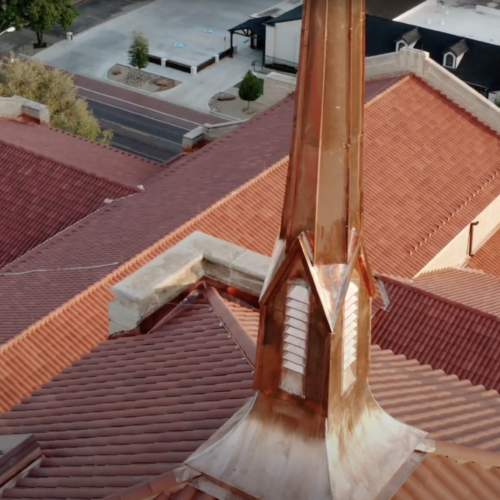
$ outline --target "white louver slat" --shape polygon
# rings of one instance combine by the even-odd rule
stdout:
[[[309,291],[305,286],[298,284],[294,284],[289,287],[286,300],[285,323],[283,354],[282,365],[283,371],[281,387],[291,393],[298,395],[303,396],[303,377],[305,374],[307,350],[307,338],[309,323]]]
[[[358,324],[358,303],[359,287],[357,283],[353,281],[351,281],[348,288],[344,305],[344,316],[343,339],[343,367],[344,371],[348,369],[356,359]]]

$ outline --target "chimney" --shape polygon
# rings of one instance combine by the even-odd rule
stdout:
[[[255,397],[185,462],[191,469],[217,484],[226,484],[238,497],[265,500],[376,500],[389,499],[426,454],[416,451],[425,448],[425,433],[399,422],[383,411],[374,399],[369,387],[371,302],[374,286],[363,241],[362,151],[364,99],[364,0],[305,0],[293,138],[280,234],[261,298],[261,311],[254,381]]]

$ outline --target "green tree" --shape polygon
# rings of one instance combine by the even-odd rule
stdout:
[[[87,102],[77,96],[77,90],[74,84],[72,75],[57,69],[48,67],[38,60],[5,59],[0,70],[0,96],[9,97],[16,95],[45,105],[49,108],[51,126],[99,143],[110,145],[113,135],[111,130],[102,130],[98,120],[88,108]]]
[[[253,72],[249,70],[245,76],[240,84],[238,92],[239,98],[247,102],[247,106],[246,110],[249,111],[250,107],[250,103],[253,102],[263,95],[263,91],[262,82]]]
[[[129,61],[130,65],[141,70],[147,67],[149,62],[148,58],[149,48],[149,43],[147,38],[140,32],[134,30],[133,34],[133,38],[132,42],[128,51]]]
[[[44,32],[54,29],[58,25],[67,30],[79,13],[71,4],[71,0],[5,0],[5,6],[2,17],[2,25],[7,24],[14,25],[17,29],[26,28],[35,32],[38,46],[42,46]]]

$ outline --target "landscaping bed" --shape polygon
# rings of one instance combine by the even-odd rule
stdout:
[[[181,82],[142,70],[119,64],[116,64],[108,71],[107,76],[108,79],[131,87],[150,92],[156,92],[168,90],[180,84]]]

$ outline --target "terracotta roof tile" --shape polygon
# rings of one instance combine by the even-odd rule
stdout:
[[[4,266],[83,218],[100,208],[106,199],[115,199],[130,195],[135,191],[125,186],[50,160],[20,148],[4,143],[2,135],[2,127],[0,121],[0,162],[2,166],[0,173],[0,211],[2,218],[0,229],[0,267]],[[5,341],[0,333],[0,342]]]
[[[51,381],[0,419],[0,434],[34,432],[45,456],[40,466],[18,481],[16,487],[2,492],[5,498],[102,498],[118,488],[125,488],[165,471],[183,461],[236,411],[252,393],[252,373],[245,358],[205,299],[201,299],[154,333],[104,342]]]
[[[500,497],[500,470],[497,466],[489,469],[475,463],[460,463],[450,458],[432,455],[428,455],[393,497],[393,500],[487,500]]]
[[[451,458],[429,454],[396,492],[392,499],[397,500],[489,500],[500,497],[500,468],[496,467],[486,468],[481,465],[471,462],[463,463]],[[208,500],[215,500],[215,496],[205,495],[191,486],[187,486],[178,492],[171,495],[164,493],[155,500],[164,498],[171,500],[188,500],[200,498]],[[148,500],[144,495],[130,496],[130,500]],[[118,500],[119,496],[112,499]]]
[[[381,277],[389,295],[391,303],[387,310],[379,310],[373,319],[372,334],[372,342],[397,353],[457,376],[461,379],[470,380],[473,384],[482,385],[488,389],[500,390],[500,374],[497,369],[500,359],[500,318],[446,299],[393,279]]]
[[[167,472],[182,462],[235,412],[252,393],[252,374],[251,367],[215,312],[201,297],[156,331],[148,334],[105,341],[0,418],[0,434],[34,433],[44,454],[41,464],[33,469],[13,487],[2,492],[5,498],[69,499],[102,498]],[[500,395],[494,391],[487,391],[404,358],[373,346],[370,384],[377,399],[384,409],[397,418],[427,430],[436,439],[448,440],[500,452],[500,429],[496,423],[500,414]],[[230,307],[241,318],[247,318],[249,324],[255,325],[248,307],[234,302]]]
[[[484,272],[468,269],[464,269],[449,268],[423,274],[413,279],[411,282],[414,286],[451,300],[500,317],[500,279],[495,276],[486,274]]]
[[[500,278],[500,231],[496,231],[486,242],[473,256],[467,263],[467,267],[471,269],[480,270],[497,277]]]
[[[265,254],[271,253],[275,239],[272,223],[267,217],[279,212],[278,206],[266,217],[264,212],[258,222],[264,227],[260,238],[255,238],[252,232],[244,229],[255,225],[255,212],[261,205],[261,196],[267,196],[270,201],[269,207],[282,204],[282,200],[271,196],[274,185],[284,182],[286,175],[286,162],[280,162],[156,243],[106,277],[58,308],[50,315],[36,323],[0,348],[0,378],[4,389],[0,393],[0,412],[8,410],[10,406],[29,394],[61,370],[79,358],[99,342],[106,339],[108,331],[108,303],[113,299],[109,288],[175,244],[194,231],[198,230]],[[85,334],[81,335],[84,324]]]
[[[256,117],[233,132],[193,154],[173,162],[165,173],[158,175],[144,193],[110,205],[56,237],[8,268],[10,272],[23,272],[41,267],[103,266],[79,271],[55,271],[50,273],[14,275],[0,278],[0,313],[6,320],[0,326],[1,335],[14,337],[22,331],[22,343],[10,346],[10,362],[0,364],[0,370],[8,370],[10,397],[0,398],[0,408],[6,408],[21,395],[26,395],[43,380],[38,373],[29,374],[26,381],[20,381],[17,367],[26,345],[40,345],[37,336],[50,338],[52,345],[64,346],[68,339],[63,333],[69,327],[76,338],[81,335],[77,327],[67,326],[85,320],[90,312],[95,323],[89,327],[102,339],[106,337],[108,287],[132,272],[195,229],[201,230],[259,252],[270,254],[278,228],[287,166],[285,161],[246,192],[240,191],[210,212],[208,207],[285,156],[289,148],[294,100],[290,99]],[[368,85],[378,85],[380,93],[366,108],[366,145],[365,204],[367,236],[372,268],[411,277],[497,194],[495,181],[487,182],[495,170],[494,153],[498,137],[441,95],[416,78],[408,76],[387,87],[371,81]],[[54,373],[66,365],[50,352],[40,360],[44,374]],[[79,338],[66,355],[76,359],[94,344],[88,339]],[[464,205],[469,196],[468,185],[479,193]],[[389,186],[395,197],[388,198],[382,189]],[[456,133],[450,136],[448,124],[456,123]],[[132,260],[114,273],[116,262],[124,262]],[[438,227],[438,231],[424,242],[425,236]],[[151,245],[149,249],[134,260],[134,255]],[[49,330],[61,332],[51,337]],[[28,326],[43,318],[35,327]],[[415,195],[424,191],[428,197]],[[416,244],[419,250],[410,255]],[[206,210],[202,218],[195,216]],[[434,164],[443,165],[437,171]],[[374,94],[367,88],[367,96]],[[61,307],[50,316],[44,316]]]
[[[148,179],[162,171],[163,167],[156,163],[122,151],[115,148],[105,146],[57,129],[38,125],[33,123],[0,120],[0,137],[4,142],[16,147],[20,147],[28,151],[54,161],[93,175],[133,188],[145,183]]]
[[[4,338],[13,337],[28,326],[105,276],[118,266],[176,229],[281,159],[289,145],[293,112],[293,100],[289,99],[263,113],[195,153],[182,157],[149,182],[145,192],[109,204],[6,267],[0,281],[0,312],[4,319],[0,326],[0,335]],[[5,275],[5,273],[23,273],[41,268],[58,269],[71,269],[43,274],[38,273]],[[254,224],[261,215],[253,214]],[[84,267],[80,272],[71,268]]]

